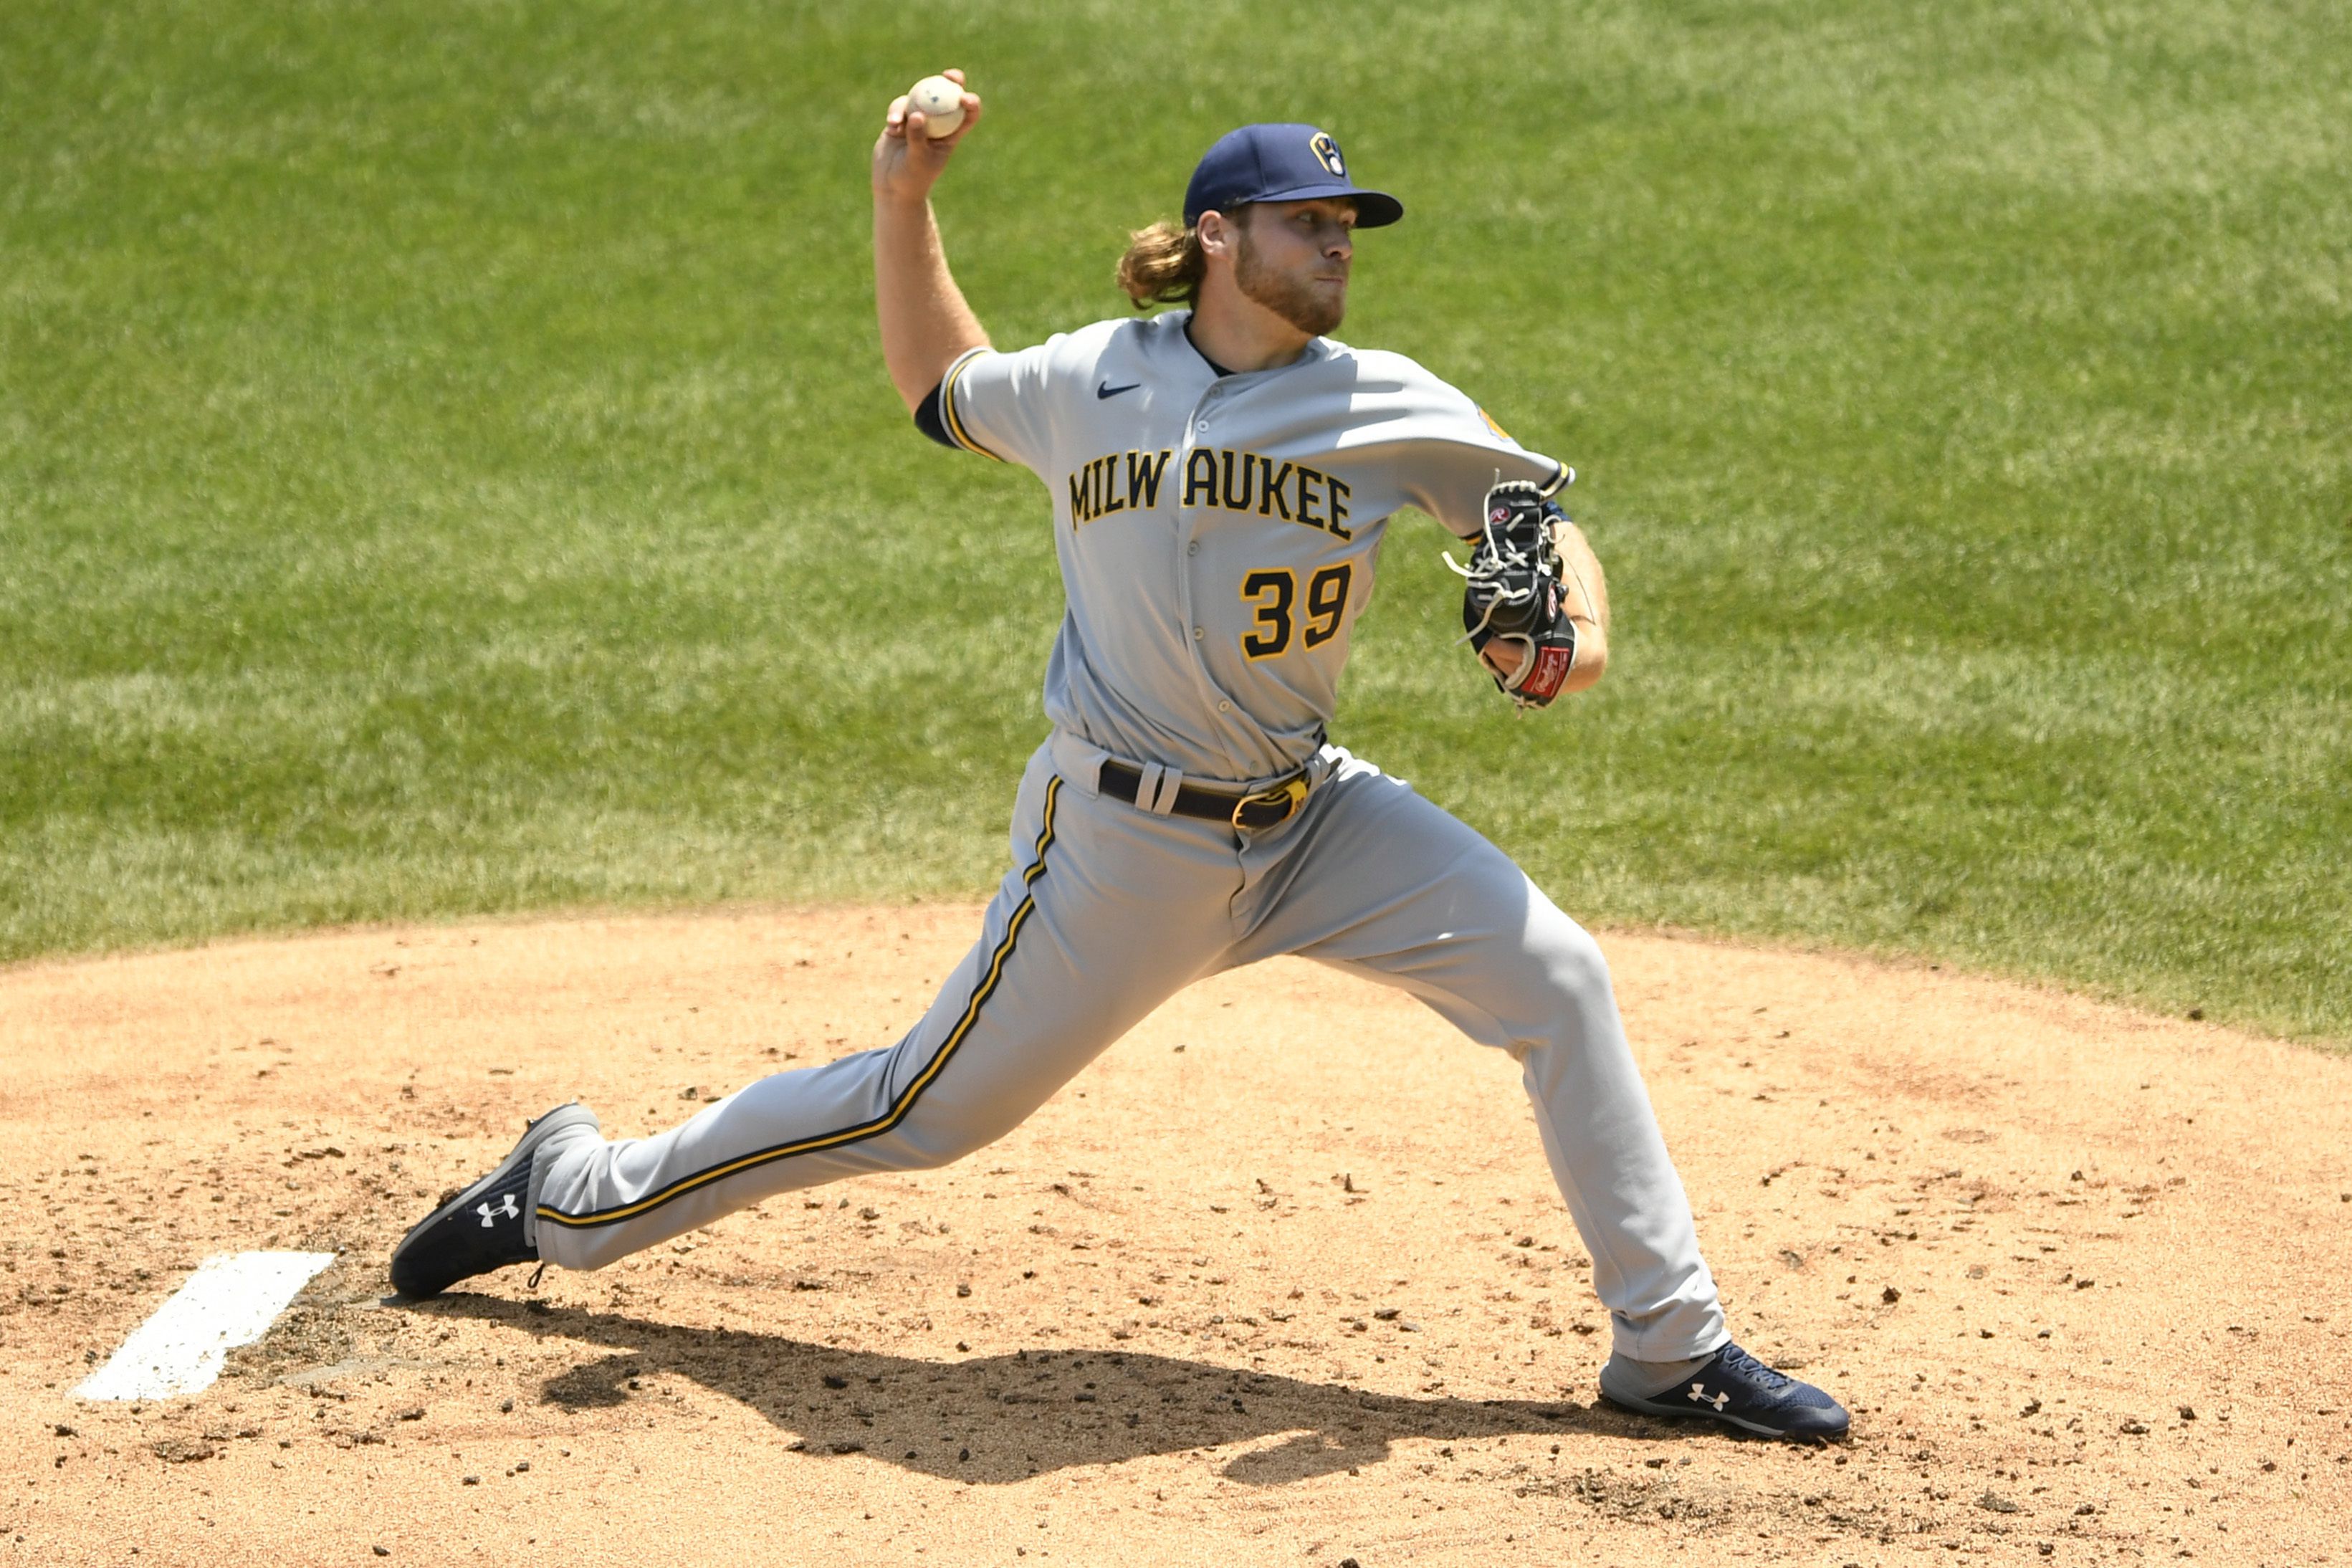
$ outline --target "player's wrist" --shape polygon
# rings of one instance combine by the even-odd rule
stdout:
[[[900,185],[887,176],[875,180],[873,193],[877,213],[887,212],[892,216],[911,220],[920,220],[928,216],[932,182],[923,182],[919,188],[910,189]]]

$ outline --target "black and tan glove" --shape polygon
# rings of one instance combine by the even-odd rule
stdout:
[[[1491,641],[1501,639],[1521,644],[1522,659],[1510,677],[1494,676],[1498,688],[1520,708],[1545,708],[1560,694],[1576,658],[1577,635],[1563,583],[1565,574],[1553,528],[1565,515],[1529,481],[1502,481],[1486,493],[1482,528],[1467,566],[1446,562],[1466,579],[1463,612],[1466,641],[1482,655]]]

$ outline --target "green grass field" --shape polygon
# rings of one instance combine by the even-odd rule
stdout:
[[[575,906],[978,895],[999,873],[1011,783],[1043,728],[1036,691],[1060,599],[1035,480],[931,447],[908,428],[873,342],[864,161],[883,103],[924,70],[963,63],[991,106],[938,203],[961,281],[1001,344],[1118,311],[1108,275],[1127,228],[1172,212],[1199,149],[1243,119],[1317,119],[1412,214],[1362,245],[1348,340],[1412,353],[1585,476],[1571,497],[1613,577],[1618,659],[1592,699],[1517,723],[1450,645],[1456,595],[1425,519],[1399,526],[1334,733],[1491,832],[1578,915],[1922,955],[2319,1039],[2352,1038],[2352,39],[2333,0],[1750,4],[1191,6],[1146,29],[1129,6],[961,5],[950,19],[751,4],[16,4],[0,29],[0,958],[336,922]]]

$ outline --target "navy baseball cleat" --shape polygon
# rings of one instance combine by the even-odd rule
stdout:
[[[526,1230],[535,1157],[552,1139],[582,1129],[593,1135],[601,1130],[596,1117],[584,1106],[567,1103],[530,1122],[518,1144],[492,1172],[459,1193],[409,1231],[391,1256],[390,1273],[394,1290],[404,1299],[420,1300],[435,1297],[460,1280],[513,1264],[535,1261],[539,1255]]]
[[[1734,1343],[1727,1343],[1698,1369],[1655,1394],[1642,1396],[1627,1386],[1614,1362],[1603,1366],[1601,1392],[1612,1404],[1642,1414],[1717,1420],[1759,1435],[1797,1440],[1830,1441],[1844,1438],[1849,1429],[1849,1414],[1828,1393],[1768,1367]]]

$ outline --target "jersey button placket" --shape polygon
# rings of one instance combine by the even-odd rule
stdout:
[[[1192,569],[1181,564],[1176,574],[1179,611],[1190,631],[1194,648],[1193,664],[1195,678],[1204,689],[1204,695],[1216,689],[1208,675],[1204,658],[1205,622],[1194,620],[1196,597]],[[1200,510],[1179,504],[1176,512],[1181,537],[1184,540],[1184,558],[1189,561],[1199,556],[1200,541],[1194,536],[1201,523]],[[1194,444],[1202,426],[1196,411],[1195,417],[1172,461],[1180,468]]]
[[[1196,623],[1192,619],[1195,598],[1192,569],[1178,573],[1186,621],[1192,625],[1195,672],[1204,697],[1213,700],[1216,714],[1230,720],[1234,704],[1213,677],[1207,655],[1205,617]],[[1209,387],[1195,409],[1182,457],[1188,457],[1192,449],[1203,444],[1211,425],[1209,415],[1223,390],[1221,383]],[[1202,543],[1198,536],[1204,516],[1199,508],[1179,508],[1185,542],[1184,553],[1187,561],[1198,561]]]

